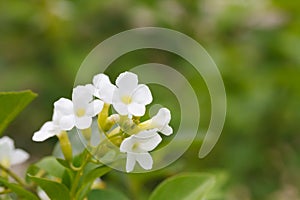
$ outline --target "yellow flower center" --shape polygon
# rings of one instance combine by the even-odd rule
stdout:
[[[132,102],[132,98],[129,96],[123,96],[121,99],[123,103],[128,104],[130,104]]]
[[[76,115],[79,117],[81,117],[85,115],[85,109],[80,108],[76,110]]]
[[[139,143],[134,143],[132,147],[133,152],[134,151],[137,151],[139,147]]]

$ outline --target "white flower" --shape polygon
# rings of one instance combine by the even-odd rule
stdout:
[[[61,116],[58,112],[59,111],[54,110],[52,121],[49,121],[47,122],[42,126],[40,130],[35,132],[32,138],[32,140],[37,142],[41,142],[47,139],[56,135],[57,135],[63,131],[59,125],[59,123]]]
[[[44,124],[39,131],[35,132],[31,140],[39,142],[42,141],[59,134],[63,131],[71,130],[75,126],[80,129],[85,129],[91,126],[92,121],[92,117],[96,115],[102,110],[103,106],[103,102],[99,100],[93,100],[93,88],[87,85],[88,86],[78,86],[73,89],[72,101],[63,97],[54,103],[54,109],[52,121],[49,121]]]
[[[120,74],[116,80],[117,89],[115,91],[113,97],[113,106],[116,111],[121,115],[138,116],[143,116],[145,113],[146,108],[144,107],[152,102],[152,97],[150,89],[145,85],[143,84],[138,84],[138,80],[137,76],[133,73],[129,72],[125,72],[121,74]]]
[[[93,77],[93,85],[95,90],[94,91],[94,96],[97,97],[106,103],[111,104],[112,104],[113,95],[116,88],[116,86],[111,83],[108,76],[104,74],[98,74]]]
[[[161,108],[155,116],[150,119],[152,128],[157,128],[159,132],[163,133],[163,134],[168,136],[172,134],[173,132],[172,126],[171,128],[169,125],[169,123],[171,119],[171,115],[169,110],[166,108]]]
[[[6,136],[5,136],[0,139],[0,163],[6,167],[10,167],[8,166],[19,164],[24,162],[29,158],[29,154],[23,150],[19,149],[15,149],[14,142],[12,139]]]
[[[171,116],[170,111],[166,108],[161,108],[155,116],[148,120],[139,124],[138,127],[141,129],[139,130],[144,130],[157,129],[157,131],[162,133],[167,136],[171,135],[173,132],[173,130],[171,126],[169,126],[170,120],[171,120]]]
[[[93,100],[93,92],[94,94],[93,88],[88,85],[84,86],[78,86],[73,89],[72,101],[68,99],[64,98],[59,99],[58,101],[54,103],[55,111],[59,112],[62,116],[59,121],[59,125],[62,130],[71,130],[75,125],[79,129],[85,129],[90,127],[92,123],[92,117],[96,116],[102,109],[104,103],[100,100]]]
[[[131,172],[134,168],[136,162],[138,162],[142,168],[146,169],[147,170],[151,169],[153,164],[153,160],[149,152],[153,150],[160,143],[162,139],[155,129],[144,131],[143,131],[135,135],[133,135],[123,140],[120,146],[120,151],[122,152],[126,152],[127,154],[126,169],[127,172]]]

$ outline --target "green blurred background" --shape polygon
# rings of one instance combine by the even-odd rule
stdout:
[[[113,0],[109,1],[87,0],[44,0],[10,1],[0,0],[0,91],[14,91],[30,89],[39,94],[38,98],[19,116],[4,133],[16,139],[16,145],[25,149],[35,157],[50,154],[56,139],[51,139],[41,144],[32,142],[31,137],[34,131],[38,130],[43,123],[51,118],[53,102],[62,97],[70,97],[76,73],[85,56],[99,43],[109,37],[122,31],[137,27],[156,26],[174,29],[190,36],[202,44],[217,64],[223,76],[228,100],[228,111],[225,127],[220,139],[213,151],[204,159],[196,159],[201,141],[197,140],[182,158],[164,170],[144,175],[127,175],[117,172],[110,173],[105,179],[109,187],[118,187],[132,199],[144,199],[155,186],[165,178],[182,171],[212,172],[218,174],[224,182],[224,196],[217,199],[244,200],[252,199],[283,200],[296,200],[300,198],[300,112],[300,2],[291,0],[207,0],[191,1],[169,0],[153,1]],[[190,80],[193,87],[201,91],[198,95],[202,118],[199,131],[206,130],[210,117],[210,106],[209,97],[205,85],[200,77],[195,77],[191,67],[181,59],[169,53],[152,50],[147,50],[143,52],[137,51],[115,62],[114,66],[125,66],[125,68],[112,68],[107,71],[114,81],[117,74],[136,65],[151,62],[159,62],[176,68]],[[177,126],[178,119],[174,110],[173,126]],[[160,100],[166,104],[168,100],[161,95]]]

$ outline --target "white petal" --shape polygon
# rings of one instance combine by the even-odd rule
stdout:
[[[90,101],[92,101],[93,97],[94,90],[93,92],[93,90],[90,86],[86,85],[87,86],[77,86],[77,87],[73,89],[72,98],[73,103],[75,108],[85,108]]]
[[[128,113],[133,115],[136,116],[142,116],[144,115],[146,110],[145,105],[141,104],[139,104],[134,102],[128,105]]]
[[[88,92],[88,96],[91,97],[91,101],[93,98],[94,95],[95,97],[95,93],[96,95],[98,89],[92,84],[87,84],[83,87],[86,87],[86,90],[90,91]]]
[[[66,115],[68,116],[64,116],[60,119],[59,124],[59,125],[62,130],[66,130],[66,131],[70,130],[74,127],[75,123],[75,116],[73,115]]]
[[[166,108],[161,108],[156,115],[152,118],[152,122],[158,126],[164,126],[169,123],[171,119],[171,115],[169,110]]]
[[[161,136],[157,133],[154,134],[156,135],[149,135],[148,139],[147,137],[146,139],[145,137],[140,139],[139,142],[139,148],[143,150],[144,151],[151,151],[158,146],[158,145],[162,140]]]
[[[51,121],[47,121],[49,122],[44,123],[40,130],[43,131],[47,132],[45,131],[51,131],[55,130],[55,126],[53,122]]]
[[[9,151],[14,149],[14,141],[10,138],[7,136],[5,136],[1,138],[0,141],[0,146],[4,146],[4,144],[6,148],[8,149],[5,149]]]
[[[151,123],[152,127],[158,128],[159,130],[159,132],[163,133],[163,134],[168,136],[172,134],[173,132],[173,128],[168,125],[171,119],[171,115],[170,111],[166,108],[161,108],[155,116],[151,119]]]
[[[56,125],[58,123],[63,115],[62,113],[57,110],[54,109],[52,119],[52,123],[53,121]]]
[[[59,100],[54,103],[54,107],[55,111],[57,111],[63,114],[64,115],[69,115],[73,113],[73,102],[71,100],[64,98],[60,98]]]
[[[151,169],[153,164],[153,160],[150,154],[148,153],[138,153],[140,154],[135,154],[135,158],[138,163],[139,163],[141,167],[147,170]]]
[[[4,144],[0,145],[0,161],[7,158],[7,157],[11,157],[9,156],[10,152],[9,154],[10,151],[7,150],[7,145],[2,145]]]
[[[116,90],[115,91],[113,95],[113,99],[112,104],[115,110],[121,115],[126,115],[128,114],[128,110],[127,105],[123,103],[120,97],[119,91],[118,89]]]
[[[108,76],[102,73],[101,73],[99,74],[98,74],[93,77],[93,81],[92,81],[94,86],[99,89],[99,87],[100,89],[102,85],[107,84],[111,84],[111,83]]]
[[[84,86],[86,90],[88,90],[90,95],[92,95],[95,91],[96,89],[94,85],[90,84],[87,84]]]
[[[132,152],[132,148],[134,144],[135,141],[133,140],[133,136],[131,136],[129,137],[124,139],[121,144],[120,147],[120,151],[123,152]]]
[[[1,160],[6,159],[10,159],[12,153],[14,149],[14,143],[12,139],[6,136],[4,136],[4,137],[0,139],[0,163],[1,161]]]
[[[17,149],[12,153],[11,158],[11,165],[14,165],[19,164],[24,162],[29,158],[29,154],[23,150],[19,149]]]
[[[36,132],[35,132],[32,138],[32,140],[36,142],[40,142],[44,141],[49,138],[54,136],[56,135],[51,134],[53,133],[42,131],[38,131]]]
[[[75,126],[79,129],[86,129],[90,127],[92,123],[92,118],[90,117],[85,116],[81,117],[76,117],[75,120]]]
[[[83,96],[87,96],[85,97],[90,99],[88,100],[92,100],[92,95],[94,91],[93,92],[94,88],[93,86],[92,88],[90,84],[87,85],[83,85],[85,86],[80,85],[74,88],[73,91],[72,95],[72,99],[75,98]]]
[[[135,135],[132,135],[137,139],[148,139],[157,135],[157,130],[159,129],[149,129],[151,130],[146,130],[142,131]]]
[[[161,108],[158,112],[153,118],[152,116],[151,123],[151,127],[156,128],[158,128],[160,132],[167,136],[173,133],[173,132],[172,128],[168,125],[171,119],[171,115],[169,110],[166,108]]]
[[[86,115],[90,117],[93,117],[100,113],[103,107],[104,103],[103,101],[99,100],[95,100],[90,103],[89,104],[86,111]]]
[[[95,89],[95,91],[93,95],[96,97],[100,99],[100,97],[99,90],[97,89]],[[103,100],[102,98],[101,100]]]
[[[151,103],[153,99],[152,96],[150,89],[148,88],[149,87],[143,84],[140,84],[134,91],[131,97],[132,97],[132,101],[136,102],[137,103],[147,105]]]
[[[113,103],[113,106],[116,111],[117,112],[121,115],[126,115],[128,114],[128,110],[127,105],[124,105],[126,104],[119,102],[121,103],[117,102],[119,103]]]
[[[169,125],[167,125],[160,130],[159,131],[165,135],[168,136],[172,134],[173,132],[172,126],[171,128]]]
[[[112,104],[112,100],[114,92],[114,91],[116,88],[110,81],[108,76],[104,74],[97,74],[99,75],[94,76],[93,81],[94,86],[98,89],[97,90],[94,95],[102,100],[107,103]]]
[[[60,132],[58,129],[56,132],[57,126],[56,128],[54,124],[52,123],[54,122],[49,121],[47,122],[43,125],[39,131],[35,132],[32,138],[33,141],[40,142],[45,140],[49,138],[54,136]]]
[[[135,154],[127,153],[126,169],[127,172],[129,172],[133,171],[136,161],[136,159]]]
[[[115,103],[117,103],[121,102],[121,99],[119,89],[115,89],[117,90],[114,90],[112,101],[113,105]]]
[[[113,95],[115,90],[116,90],[116,87],[115,86],[111,84],[106,84],[108,85],[103,85],[103,87],[102,88],[98,90],[99,96],[100,99],[109,104],[112,104]]]
[[[138,85],[138,78],[136,74],[129,72],[124,72],[119,75],[116,80],[116,84],[118,87],[119,88],[124,91],[130,91],[130,92],[134,90]]]

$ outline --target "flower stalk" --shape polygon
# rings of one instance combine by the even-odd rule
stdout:
[[[68,135],[66,131],[62,131],[61,133],[57,135],[57,136],[59,140],[60,146],[63,154],[67,162],[68,161],[70,164],[72,161],[72,147],[68,137]]]
[[[0,169],[2,170],[8,175],[12,178],[18,183],[22,186],[25,187],[27,187],[26,183],[16,174],[8,168],[7,169],[4,165],[0,164]]]

